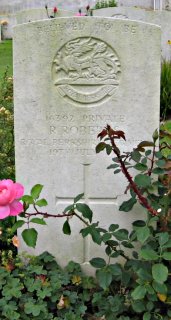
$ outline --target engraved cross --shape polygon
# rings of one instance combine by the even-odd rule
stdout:
[[[83,173],[84,188],[83,190],[84,196],[81,202],[85,203],[89,205],[94,204],[116,204],[116,201],[117,197],[91,197],[89,194],[88,186],[89,170],[90,163],[85,163],[84,162],[83,167],[84,168]],[[61,204],[67,205],[69,202],[70,204],[73,199],[73,197],[69,196],[68,197],[64,197],[56,196],[56,205]]]
[[[83,190],[84,196],[82,200],[80,202],[88,204],[86,205],[96,204],[100,204],[107,205],[111,204],[115,205],[117,204],[116,199],[117,201],[117,197],[91,197],[89,194],[88,185],[89,173],[90,163],[84,163],[83,166],[83,174],[84,188]],[[69,204],[73,201],[73,197],[67,196],[69,197],[64,197],[56,196],[56,205],[61,204],[63,204],[67,206]],[[90,261],[89,260],[89,256],[90,242],[90,238],[89,240],[88,236],[84,242],[84,249],[83,247],[84,253],[84,262]]]

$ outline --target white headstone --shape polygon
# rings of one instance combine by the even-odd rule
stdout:
[[[171,47],[168,43],[168,40],[171,40],[171,11],[154,11],[146,10],[138,8],[118,7],[114,7],[116,8],[109,8],[97,10],[93,10],[94,16],[107,17],[112,17],[116,19],[118,18],[136,20],[143,21],[148,23],[152,23],[161,26],[161,50],[162,58],[169,60],[171,59]]]
[[[48,7],[52,7],[56,6],[61,9],[66,10],[73,10],[77,12],[79,8],[83,9],[84,8],[89,4],[91,7],[95,4],[95,0],[83,1],[85,0],[73,0],[75,1],[67,0],[64,1],[60,0],[7,0],[0,0],[0,14],[2,13],[9,14],[13,14],[19,11],[30,9],[40,8],[44,9],[45,5],[48,5]]]
[[[117,0],[117,5],[118,7],[122,6],[131,7],[135,7],[150,8],[150,9],[154,8],[154,0],[128,0],[130,1],[126,0]]]
[[[13,33],[13,28],[16,24],[16,16],[12,14],[7,14],[9,15],[0,15],[0,21],[6,21],[6,25],[5,23],[2,27],[2,38],[3,40],[8,39],[12,39]]]
[[[45,8],[40,8],[36,9],[31,9],[20,11],[16,14],[17,24],[19,24],[41,20],[48,19],[48,17]],[[76,13],[68,10],[66,10],[58,9],[57,13],[55,17],[56,18],[63,17],[63,16],[67,17],[68,16],[74,16],[75,14]],[[52,15],[53,17],[53,8],[49,8],[48,11],[48,12],[50,16]]]
[[[171,10],[171,0],[165,0],[165,6],[166,10]]]
[[[71,203],[74,196],[84,192],[84,201],[90,205],[95,215],[95,221],[100,219],[102,227],[111,223],[118,223],[124,227],[128,226],[133,219],[138,217],[139,209],[135,208],[130,216],[118,211],[118,206],[127,198],[124,194],[127,183],[124,177],[116,175],[106,168],[111,162],[111,158],[103,154],[95,155],[95,147],[98,142],[97,135],[108,123],[114,128],[122,130],[126,133],[127,143],[119,143],[125,151],[133,147],[142,140],[150,139],[153,132],[158,126],[159,118],[160,72],[160,27],[144,23],[107,18],[82,17],[80,18],[62,18],[42,21],[16,26],[14,34],[15,123],[16,175],[16,180],[24,184],[27,193],[34,184],[39,183],[45,185],[44,194],[49,203],[47,211],[51,213],[61,213],[65,207]],[[61,231],[64,220],[47,218],[48,227],[40,227],[39,240],[35,251],[30,251],[38,253],[47,250],[54,254],[61,264],[65,264],[68,260],[73,259],[81,263],[88,261],[92,256],[102,254],[99,247],[90,245],[89,240],[83,240],[79,233],[82,224],[77,220],[71,219],[70,223],[74,229],[71,236],[64,236]],[[29,249],[23,245],[22,249]]]

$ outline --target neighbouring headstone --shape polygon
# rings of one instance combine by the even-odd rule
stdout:
[[[167,10],[171,10],[171,0],[165,0],[165,9]]]
[[[46,8],[39,8],[37,9],[31,9],[20,11],[16,14],[17,24],[19,24],[41,20],[48,19],[47,13],[45,9]],[[57,13],[55,18],[71,16],[74,16],[75,14],[76,13],[68,10],[66,10],[58,9]],[[53,8],[49,8],[48,11],[50,13],[48,14],[53,16]]]
[[[0,14],[14,14],[20,11],[32,9],[37,8],[44,8],[46,4],[48,7],[52,7],[56,6],[61,9],[65,10],[78,11],[79,8],[83,9],[84,8],[89,4],[91,7],[95,4],[95,0],[89,0],[88,2],[83,0],[73,0],[75,1],[67,0],[64,1],[60,0],[7,0],[0,0]],[[142,1],[146,1],[148,0],[144,0]]]
[[[125,150],[135,147],[142,140],[150,139],[153,132],[159,125],[160,67],[160,28],[154,25],[133,21],[108,18],[81,17],[46,20],[15,26],[14,39],[15,138],[16,162],[16,180],[24,184],[26,194],[34,184],[39,183],[45,185],[43,196],[47,198],[49,205],[45,210],[52,214],[61,213],[66,206],[70,204],[75,196],[80,193],[84,193],[84,201],[90,205],[95,215],[94,219],[100,221],[100,226],[105,226],[111,223],[118,223],[123,227],[128,227],[133,219],[138,219],[140,212],[139,208],[135,207],[132,213],[128,215],[118,211],[119,206],[127,197],[124,193],[127,183],[124,177],[116,175],[106,168],[111,162],[111,158],[102,153],[95,155],[95,147],[98,142],[97,135],[106,124],[110,124],[113,128],[123,130],[127,138],[127,143],[120,142],[120,146]],[[47,219],[47,220],[48,227],[40,226],[39,238],[36,250],[29,250],[33,253],[38,253],[47,250],[55,255],[60,264],[64,265],[68,260],[73,259],[84,264],[94,255],[103,255],[103,250],[80,236],[79,231],[83,224],[72,218],[70,222],[73,230],[71,237],[62,234],[63,219]],[[22,249],[28,249],[22,242]]]
[[[117,0],[117,5],[118,7],[122,6],[131,7],[139,7],[151,9],[154,8],[154,0],[128,0],[130,1],[126,0]]]
[[[97,10],[93,10],[94,16],[107,17],[112,17],[116,19],[118,18],[125,19],[144,21],[144,22],[151,23],[161,26],[161,50],[162,58],[169,60],[171,59],[171,46],[167,43],[169,42],[167,41],[171,39],[171,11],[151,11],[138,8],[121,7],[117,7],[113,8],[109,8]]]
[[[1,35],[2,33],[2,38],[3,40],[8,39],[12,39],[13,33],[13,28],[16,24],[16,16],[12,14],[3,15],[0,14],[0,21],[4,21],[5,22],[2,26]]]

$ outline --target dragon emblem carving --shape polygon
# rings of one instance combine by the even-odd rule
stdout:
[[[101,40],[90,37],[80,37],[70,41],[60,48],[55,57],[53,62],[52,71],[54,83],[61,95],[72,101],[82,104],[93,104],[104,100],[112,95],[118,86],[121,70],[120,62],[115,52],[111,47]]]

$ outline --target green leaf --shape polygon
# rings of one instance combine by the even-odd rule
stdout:
[[[137,301],[132,301],[132,307],[135,312],[140,313],[146,310],[146,308],[144,302],[139,300],[135,300]]]
[[[124,229],[119,229],[119,230],[113,233],[114,237],[118,240],[120,241],[124,240],[128,240],[128,233],[129,235],[128,230]]]
[[[140,152],[136,151],[133,151],[131,154],[132,161],[133,159],[135,162],[139,162],[141,158],[141,156]]]
[[[144,298],[146,294],[146,288],[143,286],[140,285],[136,287],[131,294],[131,295],[134,300],[139,300]]]
[[[103,258],[97,257],[99,258],[94,258],[89,261],[91,265],[95,268],[102,268],[106,266],[106,262]]]
[[[93,213],[92,211],[87,204],[78,203],[77,205],[76,203],[76,209],[80,212],[82,213],[83,217],[87,219],[91,222],[92,220]]]
[[[119,228],[119,225],[117,224],[111,224],[109,227],[109,231],[112,232]]]
[[[152,249],[148,248],[149,249],[142,249],[140,252],[140,257],[146,260],[157,260],[159,257],[157,253]]]
[[[151,313],[149,312],[145,312],[143,316],[143,320],[150,320],[151,318]]]
[[[152,281],[151,270],[150,271],[148,267],[146,268],[143,267],[137,270],[138,277],[142,280],[146,282],[150,282]]]
[[[97,270],[96,275],[98,281],[101,288],[102,287],[105,291],[108,288],[112,281],[112,274],[105,268],[103,269]]]
[[[16,232],[17,229],[23,226],[26,222],[23,220],[18,220],[13,226],[11,229],[11,232],[12,234]]]
[[[162,232],[158,234],[159,236],[159,242],[160,246],[162,246],[166,243],[167,243],[169,239],[169,236],[168,232]]]
[[[153,279],[158,282],[161,283],[165,282],[167,280],[168,276],[168,268],[161,263],[157,263],[159,264],[154,264],[152,267],[152,271]]]
[[[71,231],[70,226],[68,221],[67,219],[63,225],[63,233],[67,235],[70,235],[71,233]]]
[[[148,169],[149,168],[145,165],[141,163],[135,163],[137,164],[133,167],[137,170],[144,171]]]
[[[156,158],[161,159],[163,156],[161,152],[160,151],[156,151],[158,152],[155,152],[155,156]]]
[[[167,260],[171,260],[171,252],[164,252],[162,256],[163,258],[163,259]]]
[[[148,158],[144,157],[143,158],[141,161],[142,164],[146,165],[147,163],[147,159]]]
[[[149,150],[146,150],[145,152],[145,156],[147,156],[148,157],[151,153],[153,151]]]
[[[37,232],[34,228],[29,228],[31,229],[25,229],[22,233],[22,235],[23,239],[28,246],[31,247],[35,248],[37,240],[38,233]]]
[[[63,213],[65,213],[69,211],[72,211],[74,209],[74,205],[73,204],[68,206],[63,210]]]
[[[148,141],[142,141],[142,142],[138,144],[137,148],[151,147],[155,146],[154,145],[154,142]]]
[[[101,237],[99,232],[97,232],[99,231],[94,228],[92,228],[91,231],[91,235],[94,242],[100,245],[101,243]]]
[[[119,167],[119,165],[117,164],[111,164],[111,165],[106,168],[109,169],[115,169]]]
[[[102,237],[102,241],[105,243],[109,240],[110,240],[112,236],[111,233],[106,233],[108,232],[104,233]]]
[[[146,226],[138,228],[137,227],[136,231],[138,242],[139,240],[142,244],[149,238],[150,234],[150,229]]]
[[[114,172],[114,174],[116,174],[122,171],[120,170],[122,169],[116,169]]]
[[[100,142],[96,147],[96,153],[100,153],[102,151],[106,148],[106,143],[104,142]]]
[[[140,174],[136,176],[134,180],[134,181],[137,185],[138,187],[143,188],[147,188],[151,183],[151,178],[148,176],[141,174]]]
[[[122,241],[121,243],[124,247],[129,248],[134,248],[134,246],[132,245],[133,244],[127,241]]]
[[[85,228],[80,231],[80,233],[81,233],[83,237],[86,237],[89,233],[91,236],[93,241],[98,244],[100,245],[101,243],[101,237],[100,233],[99,228],[97,228],[95,227],[99,224],[97,223],[95,224],[93,224],[88,227]]]
[[[152,284],[153,287],[156,292],[161,294],[165,294],[166,296],[167,292],[167,287],[164,283],[160,283],[156,281],[153,281]]]
[[[165,170],[161,168],[157,167],[158,168],[154,168],[152,171],[153,174],[157,174],[160,175],[165,173]]]
[[[31,196],[32,196],[34,200],[38,199],[43,188],[43,185],[39,184],[36,184],[36,186],[35,184],[31,190]]]
[[[151,301],[150,301],[146,304],[146,308],[148,311],[152,311],[154,307],[154,303]]]
[[[144,227],[146,224],[144,220],[137,220],[132,223],[134,227]]]
[[[166,163],[166,161],[164,160],[158,160],[157,162],[156,160],[156,165],[161,168],[165,167]]]
[[[112,151],[112,146],[111,146],[107,144],[106,145],[106,151],[107,155],[111,155],[110,154]]]
[[[74,198],[74,203],[75,203],[82,199],[84,195],[84,193],[82,193],[78,195]]]
[[[166,249],[171,248],[171,241],[170,239],[167,243],[162,246],[163,249]]]
[[[131,198],[127,201],[124,201],[119,208],[119,211],[129,212],[133,207],[137,201],[135,198]]]
[[[32,196],[28,195],[24,195],[21,199],[23,199],[21,200],[27,204],[34,204],[34,200]]]
[[[41,199],[37,201],[36,201],[35,205],[41,207],[49,205],[48,204],[46,200],[46,199],[43,198]]]
[[[46,225],[46,222],[42,219],[38,218],[34,218],[30,220],[30,222],[43,225]]]
[[[122,269],[120,265],[118,264],[111,264],[110,263],[109,268],[113,276],[121,276],[122,274]]]

